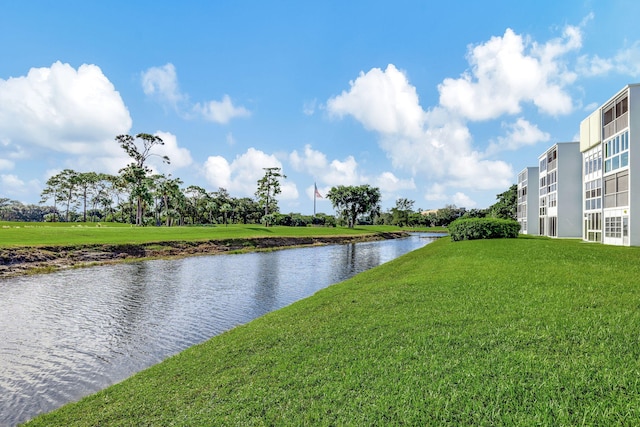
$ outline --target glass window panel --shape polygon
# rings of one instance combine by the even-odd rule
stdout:
[[[629,155],[628,151],[626,151],[621,154],[621,167],[629,166],[628,165],[628,155]]]
[[[612,158],[612,170],[618,169],[620,166],[620,156],[616,156]]]
[[[608,172],[612,170],[611,167],[611,159],[609,159],[605,161],[605,172]]]

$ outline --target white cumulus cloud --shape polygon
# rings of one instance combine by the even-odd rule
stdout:
[[[404,190],[412,190],[416,188],[413,178],[407,179],[401,179],[399,178],[391,172],[384,172],[375,178],[374,185],[379,188],[384,193],[391,193],[398,192]]]
[[[394,168],[410,172],[411,177],[420,176],[427,178],[431,186],[427,193],[428,200],[443,200],[462,202],[469,206],[476,204],[461,189],[479,190],[502,189],[511,185],[514,175],[511,165],[501,160],[488,159],[490,155],[503,150],[517,150],[522,147],[550,140],[550,135],[522,117],[504,125],[505,135],[490,140],[489,146],[482,149],[475,147],[467,122],[472,121],[494,120],[502,116],[521,114],[525,104],[534,105],[539,113],[555,116],[571,113],[575,106],[568,89],[578,76],[568,65],[571,56],[582,48],[582,27],[586,21],[578,26],[567,25],[560,36],[541,44],[508,28],[503,34],[468,48],[469,69],[457,78],[445,78],[439,86],[439,104],[426,109],[422,107],[416,89],[409,81],[408,76],[391,63],[384,69],[376,68],[361,72],[357,78],[349,83],[349,88],[326,102],[326,109],[331,116],[341,118],[349,116],[361,123],[364,128],[378,134],[380,146],[391,160]]]
[[[450,198],[453,200],[453,204],[459,207],[464,207],[468,209],[470,208],[474,208],[476,206],[476,202],[467,195],[461,192],[457,192]]]
[[[179,147],[177,137],[169,132],[158,131],[154,134],[163,140],[164,145],[160,146],[156,146],[154,153],[160,156],[168,156],[170,160],[169,165],[160,161],[160,157],[154,156],[149,158],[151,163],[160,170],[168,172],[172,172],[177,169],[186,167],[191,165],[193,161],[189,150],[183,147]]]
[[[23,197],[25,194],[40,193],[40,183],[36,180],[26,182],[21,179],[15,174],[0,174],[0,187],[1,191],[0,196],[11,197]]]
[[[229,95],[224,95],[221,101],[212,100],[205,103],[196,103],[193,108],[193,110],[201,115],[207,120],[222,124],[228,123],[231,119],[241,117],[249,117],[251,114],[249,110],[241,106],[234,106]]]
[[[195,115],[201,117],[206,120],[221,124],[225,124],[232,120],[232,119],[251,116],[251,112],[243,106],[234,105],[229,95],[225,94],[221,101],[213,100],[203,102],[189,103],[189,95],[180,90],[176,68],[172,63],[168,63],[163,66],[156,67],[152,67],[141,73],[141,82],[143,91],[146,95],[156,99],[163,104],[167,104],[172,107],[184,118],[191,118]]]
[[[350,90],[328,100],[327,107],[330,114],[340,117],[351,115],[366,128],[380,133],[387,134],[415,135],[420,132],[424,117],[424,112],[420,106],[416,88],[410,85],[405,74],[396,68],[393,64],[389,64],[385,70],[374,68],[367,73],[361,72],[358,78],[350,83]]]
[[[318,176],[323,175],[329,163],[325,154],[312,148],[310,144],[305,145],[302,155],[295,149],[289,156],[289,160],[294,170],[301,172],[301,171],[305,171],[312,175]]]
[[[425,113],[420,105],[414,88],[403,73],[399,72],[394,66],[390,66],[383,72],[379,69],[373,69],[367,73],[361,73],[359,78],[350,84],[350,91],[329,100],[327,104],[329,112],[342,116],[349,114],[362,123],[365,128],[377,131],[380,135],[380,145],[392,161],[393,166],[437,180],[442,180],[448,184],[477,189],[496,188],[508,186],[513,175],[510,166],[501,161],[492,161],[484,159],[480,153],[473,149],[470,133],[465,123],[445,108],[436,107]],[[393,84],[379,84],[386,81],[393,81]],[[392,100],[404,100],[396,103]],[[385,104],[380,106],[371,104]]]
[[[525,146],[535,145],[539,142],[546,142],[550,140],[550,134],[546,132],[541,131],[538,127],[522,117],[519,117],[514,123],[508,124],[504,124],[501,126],[507,130],[506,136],[500,137],[490,143],[486,151],[487,156],[500,151],[507,150],[513,151]]]
[[[274,155],[270,155],[254,148],[250,148],[244,153],[236,157],[233,161],[229,162],[223,156],[211,156],[204,162],[204,170],[205,176],[209,184],[215,188],[222,187],[233,193],[251,197],[254,195],[257,188],[257,181],[263,177],[265,172],[263,168],[277,167],[282,169],[282,164]],[[286,200],[298,198],[298,190],[294,183],[285,179],[280,181],[281,189],[281,193],[278,197],[278,199]]]
[[[358,168],[358,164],[353,156],[348,156],[343,160],[334,159],[329,161],[326,155],[318,150],[315,150],[307,143],[302,154],[295,150],[289,155],[289,161],[294,170],[307,173],[319,182],[328,186],[347,185],[358,185],[366,182],[367,178],[361,175]]]
[[[8,170],[13,168],[14,166],[14,162],[9,160],[0,158],[0,170]]]
[[[185,95],[182,94],[179,89],[175,67],[172,63],[168,63],[160,67],[152,67],[142,73],[142,82],[143,90],[146,95],[158,97],[161,100],[167,102],[177,108],[177,104],[185,99]]]
[[[51,67],[33,68],[24,76],[0,80],[0,139],[11,147],[35,147],[69,154],[84,155],[109,152],[113,150],[114,135],[127,132],[131,126],[131,117],[120,95],[98,66],[85,64],[76,69],[67,64],[56,62]]]
[[[571,98],[565,89],[568,84],[575,81],[576,75],[567,69],[562,56],[581,47],[581,32],[579,28],[570,26],[565,29],[563,36],[541,45],[530,41],[528,37],[516,34],[512,29],[507,29],[502,37],[492,37],[488,42],[469,48],[468,60],[472,68],[457,79],[447,78],[439,86],[441,105],[469,120],[483,120],[494,119],[504,114],[517,114],[521,112],[523,102],[533,103],[542,113],[557,115],[570,113],[573,107]]]

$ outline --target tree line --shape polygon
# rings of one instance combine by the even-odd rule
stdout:
[[[276,196],[281,193],[280,180],[287,178],[278,167],[264,168],[264,176],[257,181],[255,197],[232,197],[224,187],[212,192],[195,185],[183,186],[182,180],[165,174],[154,174],[147,164],[149,157],[158,156],[167,164],[170,158],[154,153],[154,147],[164,144],[160,137],[142,133],[134,136],[121,134],[114,139],[133,160],[115,175],[66,169],[48,179],[41,193],[40,205],[27,205],[5,198],[0,198],[0,219],[11,221],[121,222],[139,225],[171,226],[181,225],[228,224],[232,223],[297,226],[318,225],[330,226],[343,225],[351,227],[364,224],[411,226],[446,226],[458,217],[477,217],[490,216],[515,219],[517,197],[515,186],[497,196],[498,202],[486,210],[468,210],[451,205],[430,213],[412,209],[415,201],[404,198],[397,199],[395,207],[385,212],[380,209],[380,189],[369,185],[332,187],[325,196],[337,212],[336,217],[322,213],[312,216],[296,213],[280,214]]]

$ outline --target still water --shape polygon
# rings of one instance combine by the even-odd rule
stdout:
[[[233,327],[311,295],[316,291],[426,245],[438,236],[433,234],[417,234],[404,239],[292,249],[271,252],[193,257],[176,260],[159,260],[73,270],[49,274],[0,280],[0,426],[11,426],[102,389],[193,345],[204,341]]]

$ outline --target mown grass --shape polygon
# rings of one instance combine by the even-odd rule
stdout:
[[[493,426],[552,425],[639,425],[640,413],[640,248],[626,248],[538,238],[452,242],[446,237],[405,256],[326,289],[309,298],[255,320],[187,350],[108,389],[34,420],[33,426],[70,425],[356,425],[489,425]]]
[[[98,225],[94,223],[22,223],[0,222],[0,247],[51,245],[114,244],[130,244],[169,241],[221,240],[266,237],[287,237],[334,236],[380,233],[401,230],[397,227],[385,226],[362,226],[351,229],[343,227],[264,227],[260,225],[201,226],[179,227],[137,227],[119,224],[105,223]]]

